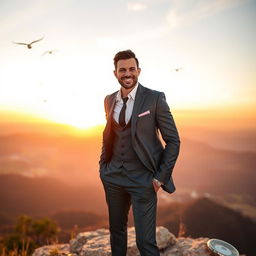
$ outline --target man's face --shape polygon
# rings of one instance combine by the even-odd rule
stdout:
[[[120,85],[126,89],[132,89],[136,84],[138,80],[138,75],[139,77],[141,69],[137,67],[136,62],[134,58],[129,58],[131,59],[121,60],[120,59],[117,63],[117,66],[115,71],[114,72],[115,75]]]

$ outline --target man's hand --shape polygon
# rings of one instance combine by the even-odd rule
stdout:
[[[157,180],[156,180],[154,177],[152,181],[154,188],[155,192],[157,193],[162,184],[161,183],[161,182]]]

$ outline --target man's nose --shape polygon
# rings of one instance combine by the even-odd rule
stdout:
[[[130,76],[131,74],[132,73],[128,70],[127,71],[126,69],[125,76]]]

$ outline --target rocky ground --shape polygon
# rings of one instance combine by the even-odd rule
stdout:
[[[33,256],[52,256],[56,255],[75,256],[111,256],[111,252],[109,240],[109,231],[105,229],[98,229],[98,230],[89,232],[79,233],[74,239],[70,240],[70,244],[62,244],[50,245],[38,248],[33,254]],[[177,238],[167,229],[163,227],[157,227],[157,243],[161,253],[161,256],[211,256],[206,244],[209,238],[200,238],[194,239],[181,237]],[[128,228],[128,249],[127,256],[139,256],[139,253],[136,244],[135,230],[134,227]]]

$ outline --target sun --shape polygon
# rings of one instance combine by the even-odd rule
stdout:
[[[81,107],[81,105],[79,109],[77,106],[70,104],[72,105],[67,105],[58,103],[54,103],[54,109],[51,104],[46,114],[46,118],[57,123],[70,125],[76,128],[81,129],[87,129],[94,126],[102,124],[105,122],[104,118],[104,114],[102,110],[97,108],[95,108],[92,112],[88,106]]]

